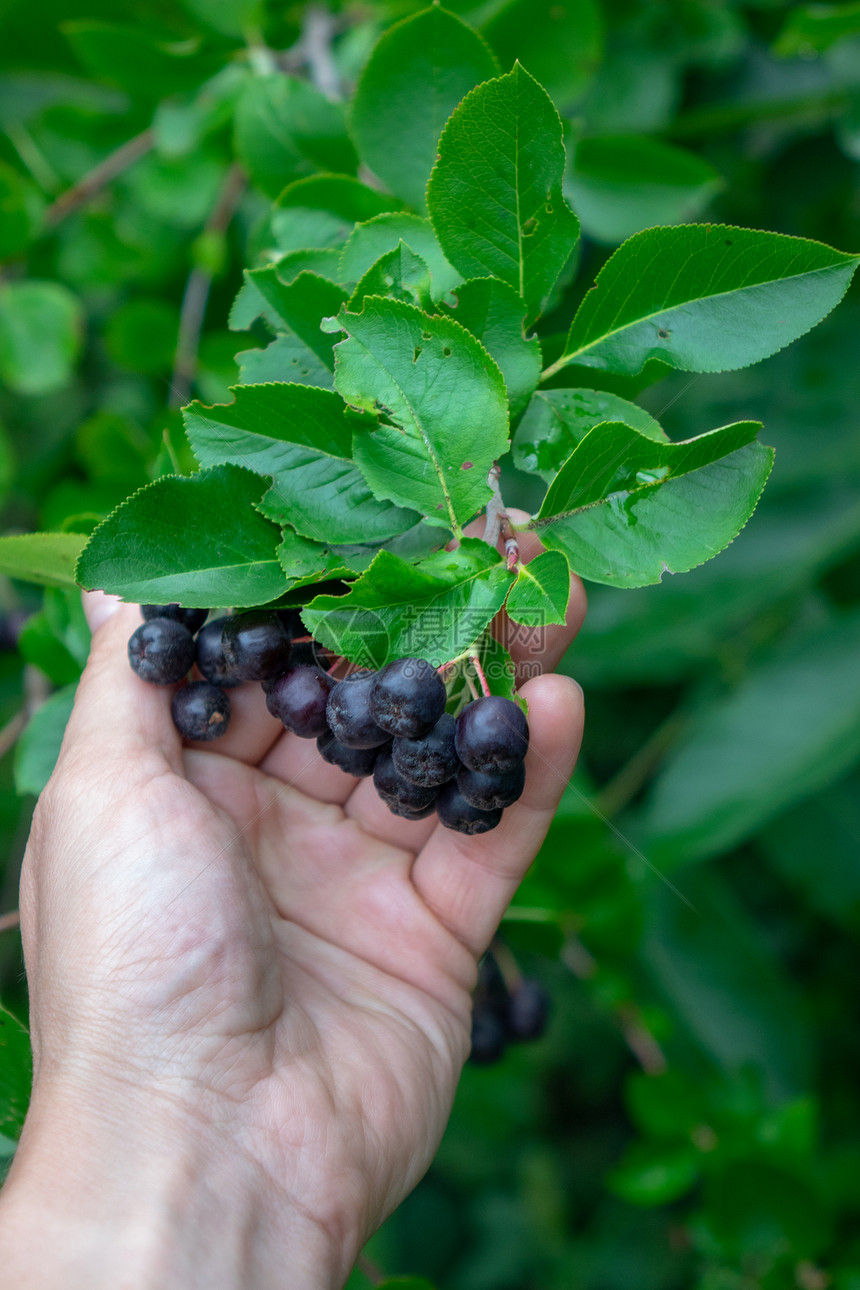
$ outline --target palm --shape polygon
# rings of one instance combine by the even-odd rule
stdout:
[[[21,891],[27,926],[63,925],[64,937],[42,936],[26,948],[35,990],[74,1001],[64,1031],[48,1046],[84,1051],[98,1082],[113,1065],[111,1055],[73,1022],[94,1015],[117,1054],[130,1053],[157,1091],[167,1082],[173,1103],[223,1130],[224,1140],[264,1174],[267,1184],[328,1230],[369,1233],[421,1176],[442,1133],[468,1043],[470,1000],[477,962],[544,835],[577,754],[582,718],[580,695],[566,678],[542,675],[526,683],[532,737],[524,796],[493,833],[468,838],[427,821],[407,822],[389,814],[367,780],[358,782],[322,762],[313,743],[288,735],[268,716],[258,686],[233,691],[234,720],[219,745],[183,750],[169,714],[169,693],[140,683],[123,660],[125,642],[139,619],[131,606],[117,612],[97,635],[53,783],[42,797],[32,853],[48,857],[25,865]],[[585,608],[579,599],[569,629],[545,629],[544,660],[550,667],[563,652]]]

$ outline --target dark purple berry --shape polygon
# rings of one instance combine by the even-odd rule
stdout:
[[[471,1049],[469,1059],[475,1065],[488,1065],[499,1061],[504,1054],[506,1037],[504,1024],[494,1012],[483,1008],[476,1004],[473,1009],[471,1032]]]
[[[475,771],[490,772],[510,770],[525,757],[529,741],[528,723],[522,709],[511,700],[497,696],[487,696],[476,700],[465,707],[458,717],[455,740],[458,756],[464,765]]]
[[[286,728],[302,738],[316,738],[327,732],[326,707],[329,694],[335,683],[327,674],[318,668],[300,665],[290,667],[268,687],[266,705],[271,714],[281,720]]]
[[[168,618],[182,623],[193,634],[203,625],[210,611],[204,608],[185,608],[174,602],[166,605],[141,605],[141,612],[145,621],[149,621],[155,618]]]
[[[517,987],[512,990],[509,1001],[506,1019],[506,1027],[509,1038],[524,1041],[537,1039],[544,1033],[549,1015],[550,996],[543,985],[534,979],[523,978]]]
[[[450,781],[440,789],[436,804],[437,813],[442,824],[451,829],[466,834],[477,834],[486,832],[498,826],[502,817],[502,809],[483,811],[469,804],[460,792],[455,781]]]
[[[172,700],[171,711],[174,724],[181,735],[187,740],[210,741],[225,734],[229,724],[231,708],[230,701],[223,689],[206,681],[190,683],[177,691]]]
[[[476,771],[462,765],[457,774],[457,785],[462,795],[470,804],[483,810],[508,807],[518,800],[522,794],[525,783],[525,769],[524,762],[518,761],[511,770],[488,773]]]
[[[186,676],[194,662],[195,648],[194,638],[188,628],[174,619],[154,618],[143,623],[132,635],[128,643],[128,654],[131,667],[143,681],[161,685],[172,684],[181,680]]]
[[[371,712],[370,703],[370,692],[376,676],[375,672],[362,670],[352,673],[333,687],[329,696],[327,708],[327,722],[337,740],[352,748],[365,749],[378,746],[389,741],[391,736],[377,724]]]
[[[424,736],[412,739],[402,738],[395,739],[393,745],[394,764],[402,775],[413,783],[431,786],[441,785],[454,776],[460,765],[455,748],[455,719],[449,713],[443,713],[432,729]]]
[[[488,951],[479,963],[478,980],[475,991],[475,1006],[494,1012],[502,1022],[506,1023],[510,998],[506,982],[496,959],[492,952]]]
[[[242,681],[262,681],[284,673],[290,661],[290,636],[277,614],[266,611],[252,611],[234,615],[225,621],[222,632],[222,646],[226,663],[231,673]]]
[[[416,785],[405,779],[397,770],[394,764],[390,747],[386,748],[378,756],[373,773],[374,785],[380,798],[391,808],[400,807],[413,812],[422,810],[434,803],[437,795],[437,788]]]
[[[444,711],[447,698],[446,687],[440,676],[427,660],[418,658],[404,658],[392,662],[378,672],[371,691],[371,711],[378,724],[391,735],[401,738],[418,738],[431,730]]]
[[[229,621],[227,617],[221,617],[206,623],[197,634],[196,643],[196,664],[202,676],[208,681],[223,688],[231,688],[241,683],[239,679],[232,674],[225,661],[222,644],[222,632],[224,624]]]
[[[352,748],[339,742],[330,731],[317,738],[317,749],[325,761],[338,767],[346,773],[358,778],[370,777],[373,773],[374,765],[380,750],[380,746],[363,749]]]
[[[389,810],[395,815],[408,820],[418,821],[428,817],[435,813],[435,799],[423,808],[416,810],[412,810],[405,806],[395,803],[388,803]]]

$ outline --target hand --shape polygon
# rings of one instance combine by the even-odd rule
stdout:
[[[125,1286],[326,1288],[342,1286],[363,1243],[423,1175],[442,1136],[468,1045],[476,964],[544,836],[579,751],[582,693],[569,679],[545,674],[525,683],[532,735],[525,794],[494,832],[469,838],[427,821],[409,823],[390,814],[368,782],[349,778],[269,717],[258,685],[232,690],[232,728],[217,744],[184,748],[169,717],[172,689],[147,686],[128,667],[125,643],[140,621],[138,610],[88,596],[94,639],[56,772],[39,801],[22,876],[22,931],[30,987],[35,1075],[31,1112],[0,1205],[0,1257],[10,1284],[31,1287]],[[543,630],[542,664],[554,667],[582,620],[585,594],[576,584],[567,627]]]

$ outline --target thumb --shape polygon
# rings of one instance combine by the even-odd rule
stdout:
[[[142,621],[138,605],[124,604],[115,597],[97,593],[85,593],[83,600],[84,611],[93,633],[89,658],[80,681],[63,745],[63,759],[80,759],[88,767],[117,770],[126,773],[140,769],[140,757],[145,756],[147,773],[156,773],[158,768],[152,758],[164,760],[173,771],[181,769],[181,740],[171,720],[170,703],[176,687],[147,684],[131,670],[128,658],[128,640]]]

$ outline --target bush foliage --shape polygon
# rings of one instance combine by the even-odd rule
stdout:
[[[589,585],[590,617],[563,666],[585,686],[589,717],[582,759],[541,854],[504,922],[498,953],[551,986],[555,1011],[547,1037],[489,1069],[467,1068],[444,1144],[427,1178],[373,1240],[349,1290],[364,1290],[380,1269],[404,1290],[754,1290],[860,1290],[860,1053],[852,988],[859,955],[860,530],[856,287],[818,329],[781,351],[840,298],[832,278],[853,258],[820,248],[801,295],[808,323],[773,343],[753,298],[743,337],[753,369],[734,372],[737,315],[699,334],[693,363],[669,344],[659,361],[639,349],[633,317],[603,371],[588,288],[626,238],[643,313],[650,292],[645,250],[661,238],[681,263],[693,220],[813,239],[846,252],[856,247],[860,170],[860,6],[785,4],[772,0],[570,0],[448,0],[456,19],[408,0],[323,6],[244,0],[132,0],[121,12],[97,0],[4,5],[0,49],[0,494],[3,534],[22,535],[5,547],[0,694],[4,909],[12,909],[33,800],[50,772],[88,644],[73,577],[74,559],[91,533],[130,493],[167,476],[205,464],[205,424],[194,412],[291,366],[317,409],[337,336],[301,328],[302,317],[338,314],[346,295],[326,272],[348,254],[352,286],[385,254],[408,302],[444,294],[445,261],[426,225],[425,180],[440,152],[427,200],[449,259],[506,280],[496,245],[475,246],[453,162],[469,144],[441,127],[464,97],[504,135],[503,110],[474,85],[514,76],[525,103],[537,78],[562,118],[567,158],[561,190],[583,229],[575,262],[565,263],[565,210],[490,303],[503,314],[521,294],[556,377],[529,407],[502,470],[507,503],[533,510],[572,445],[552,446],[559,425],[630,420],[656,447],[644,466],[661,469],[655,421],[674,443],[756,417],[776,451],[772,478],[748,526],[719,557],[682,576]],[[0,954],[0,1155],[12,1157],[30,1080],[19,945],[5,930]],[[278,320],[265,293],[273,261],[326,283],[310,304],[291,293]],[[521,418],[536,378],[534,353],[522,342],[504,367],[513,419]],[[438,42],[447,65],[431,101],[418,94]],[[404,119],[414,123],[407,151],[398,146]],[[749,253],[766,280],[760,240]],[[490,307],[473,289],[474,314]]]

